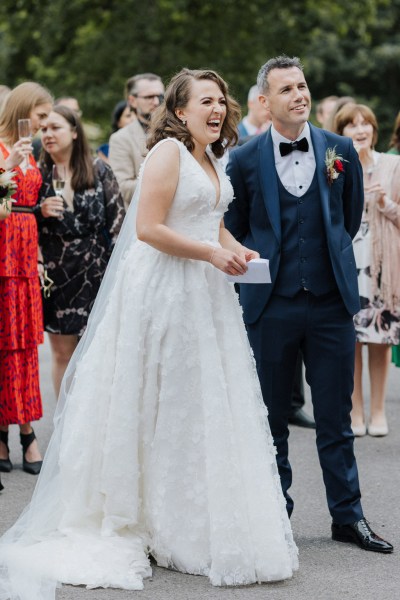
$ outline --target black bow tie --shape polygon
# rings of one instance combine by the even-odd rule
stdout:
[[[309,148],[308,140],[304,136],[301,140],[288,143],[283,142],[279,144],[280,153],[282,157],[283,157],[291,153],[292,151],[297,150],[304,152],[307,152]]]

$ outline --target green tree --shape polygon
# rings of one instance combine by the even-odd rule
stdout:
[[[300,56],[305,65],[308,82],[315,98],[333,94],[350,94],[371,104],[378,114],[385,137],[398,110],[400,0],[350,0],[345,4],[322,0],[288,0],[284,3],[276,0],[222,0],[218,2],[206,0],[63,0],[2,0],[0,7],[0,64],[1,82],[11,86],[28,79],[40,81],[57,96],[65,93],[78,96],[86,117],[107,127],[114,103],[122,97],[125,80],[134,73],[149,71],[157,72],[166,80],[184,65],[195,68],[207,67],[216,69],[229,81],[234,94],[244,105],[248,89],[255,81],[259,66],[271,56],[283,53]]]

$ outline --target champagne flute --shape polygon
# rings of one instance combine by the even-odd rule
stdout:
[[[18,119],[18,130],[19,140],[23,140],[30,143],[33,137],[31,124],[31,120],[29,119]],[[27,155],[24,160],[22,164],[26,170],[32,168],[29,159],[29,155]]]
[[[53,164],[52,169],[52,180],[53,188],[57,197],[63,199],[63,192],[65,187],[66,175],[65,166]],[[59,213],[60,218],[63,213],[62,209]]]

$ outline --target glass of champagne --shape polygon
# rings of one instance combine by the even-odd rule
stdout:
[[[28,119],[18,119],[18,132],[19,140],[23,140],[30,143],[33,137],[32,132],[31,121],[28,117]],[[25,169],[29,169],[33,167],[31,167],[29,159],[29,155],[27,155],[22,164]]]
[[[57,197],[63,199],[63,193],[64,191],[66,178],[65,167],[53,164],[52,169],[52,182],[53,188]],[[61,217],[63,213],[61,210],[59,216]]]

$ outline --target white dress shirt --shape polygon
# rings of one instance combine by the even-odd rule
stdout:
[[[306,123],[302,132],[296,140],[290,140],[279,134],[272,124],[271,127],[271,132],[273,143],[275,162],[277,172],[282,184],[288,192],[297,197],[304,195],[310,186],[313,179],[316,166],[315,157],[311,139],[309,124]],[[282,157],[280,153],[279,146],[281,142],[289,143],[295,141],[297,141],[305,137],[309,145],[309,150],[306,152],[295,150],[286,156]]]

